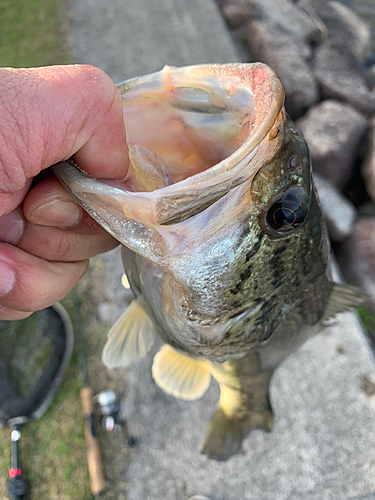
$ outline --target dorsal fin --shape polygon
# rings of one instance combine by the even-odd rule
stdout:
[[[167,393],[179,399],[190,400],[195,400],[201,398],[207,390],[210,384],[211,376],[209,369],[209,362],[196,360],[178,352],[168,345],[164,345],[159,352],[155,355],[152,368],[152,375],[157,385]]]
[[[127,367],[134,361],[145,356],[152,346],[155,339],[155,332],[153,324],[149,317],[136,300],[133,300],[129,306],[111,328],[108,333],[108,339],[102,354],[102,361],[108,368]]]
[[[333,317],[342,312],[347,311],[361,304],[369,297],[357,287],[349,285],[344,285],[335,283],[332,290],[327,307],[323,316],[322,321],[325,321]]]

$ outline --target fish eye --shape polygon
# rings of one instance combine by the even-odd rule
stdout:
[[[288,233],[298,228],[305,220],[307,216],[308,210],[306,201],[305,190],[300,187],[296,187],[290,189],[284,194],[282,198],[275,202],[268,211],[267,218],[268,225],[275,231],[279,233]]]

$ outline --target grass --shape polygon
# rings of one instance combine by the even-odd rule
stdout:
[[[84,420],[81,409],[79,393],[81,386],[77,348],[75,347],[70,365],[50,407],[40,420],[27,423],[22,430],[22,439],[20,444],[21,461],[26,477],[30,484],[30,500],[88,500],[93,498],[91,493],[88,474],[84,433]],[[81,323],[85,341],[85,348],[88,364],[89,378],[94,394],[105,389],[113,389],[120,396],[124,390],[124,382],[122,374],[110,377],[100,362],[100,353],[106,338],[108,326],[98,321],[96,311],[101,298],[94,283],[103,283],[105,268],[99,259],[93,259],[87,274],[79,284],[78,289],[81,304],[78,318],[74,302],[74,293],[69,294],[62,302],[70,315],[75,332]],[[99,438],[102,450],[108,487],[102,500],[126,500],[126,484],[124,478],[129,458],[122,434],[108,435],[102,430],[97,421]],[[26,335],[22,335],[22,322],[12,331],[15,335],[11,338],[0,331],[0,357],[12,347],[14,354],[22,366],[27,356],[27,351],[32,359],[28,361],[23,371],[14,370],[16,377],[20,377],[21,372],[31,373],[45,362],[45,347],[35,334],[33,343]],[[6,485],[10,463],[10,438],[9,429],[0,429],[0,500],[6,500]],[[43,354],[31,356],[33,349]],[[42,349],[35,349],[35,338],[38,345]]]
[[[368,333],[371,333],[374,327],[374,316],[372,312],[365,306],[360,306],[357,308],[357,312],[362,322],[365,329]]]
[[[79,399],[80,381],[77,356],[76,352],[55,398],[47,412],[40,420],[26,424],[22,431],[21,450],[21,458],[25,471],[25,475],[31,486],[30,499],[51,500],[85,500],[91,498],[86,461],[86,449],[83,430],[83,421]],[[64,3],[59,0],[1,0],[0,5],[0,15],[2,31],[0,50],[0,66],[27,67],[74,63],[72,54],[66,41],[67,17]],[[39,342],[37,333],[30,338],[22,338],[22,323],[15,325],[14,337],[17,337],[17,343],[10,346],[11,339],[2,337],[0,345],[0,352],[5,352],[5,342],[13,349],[15,358],[22,362],[23,373],[30,371],[42,366],[48,353],[48,346],[43,346],[32,360],[26,354],[32,351],[32,342]],[[0,434],[0,499],[5,500],[10,454],[10,438],[8,429],[1,429]],[[72,314],[71,298],[67,297],[64,302],[68,310]],[[13,375],[21,381],[21,372],[15,366],[12,371]]]
[[[21,462],[25,470],[25,475],[31,486],[30,500],[85,500],[91,498],[86,461],[86,448],[84,439],[83,422],[79,399],[80,382],[77,356],[74,352],[71,363],[55,398],[45,415],[38,421],[29,423],[22,428],[21,453]],[[68,19],[65,3],[58,0],[1,0],[0,5],[1,34],[0,55],[0,66],[29,67],[70,63],[74,62],[72,53],[66,41]],[[19,361],[12,368],[13,379],[21,383],[23,375],[41,369],[48,357],[49,347],[47,342],[34,356],[29,355],[33,350],[32,345],[39,342],[37,330],[29,337],[23,335],[24,323],[13,323],[13,331],[8,331],[9,335],[3,335],[0,344],[0,353],[13,352],[14,359]],[[10,438],[8,429],[1,429],[0,434],[0,499],[5,500],[10,454]],[[73,319],[71,299],[68,295],[64,302]],[[21,392],[27,391],[27,387],[19,384]]]
[[[7,353],[7,357],[3,360],[11,374],[13,380],[17,385],[20,396],[26,394],[30,387],[30,381],[38,376],[40,376],[49,358],[51,350],[51,344],[49,340],[42,332],[47,330],[48,326],[45,323],[47,319],[45,314],[41,313],[23,321],[6,323],[6,327],[1,328],[0,343],[0,353]],[[38,344],[38,350],[33,349]]]
[[[92,499],[87,468],[86,447],[84,436],[84,424],[79,395],[81,384],[77,351],[75,350],[69,367],[50,407],[40,420],[26,424],[23,428],[20,446],[21,463],[30,486],[29,500],[85,500]],[[0,67],[30,67],[74,63],[73,55],[67,42],[69,19],[65,0],[0,0],[0,7]],[[93,259],[89,272],[79,284],[79,293],[81,301],[81,319],[85,340],[88,363],[89,377],[94,394],[104,389],[114,389],[120,396],[124,390],[123,377],[109,377],[100,362],[100,353],[104,343],[108,326],[98,321],[96,311],[102,297],[95,296],[95,283],[103,283],[105,270],[98,260]],[[11,351],[18,362],[11,368],[16,381],[21,382],[24,373],[32,373],[42,367],[48,357],[49,348],[48,343],[42,344],[36,333],[32,335],[33,339],[22,334],[22,324],[15,323],[13,333],[0,337],[0,356]],[[109,435],[97,427],[103,455],[108,488],[102,500],[126,500],[125,472],[127,467],[127,448],[121,435]],[[0,429],[0,500],[7,500],[6,487],[10,465],[10,429]],[[73,298],[70,293],[62,302],[70,315],[76,330],[77,318],[73,303]],[[30,355],[37,343],[39,348],[34,356]],[[21,391],[27,391],[27,387],[18,383]]]
[[[21,459],[25,470],[25,474],[31,485],[30,499],[51,500],[83,500],[91,498],[86,461],[86,449],[83,430],[83,421],[79,400],[79,392],[81,384],[79,377],[77,355],[73,355],[72,361],[57,394],[48,411],[40,420],[26,424],[22,431],[21,450]],[[0,54],[0,66],[29,67],[70,63],[74,62],[72,53],[66,41],[68,19],[65,3],[58,0],[1,0],[0,5],[1,35]],[[48,355],[48,344],[42,347],[34,357],[29,357],[31,338],[22,337],[22,323],[14,324],[14,334],[1,339],[0,352],[4,353],[13,350],[14,358],[19,361],[20,367],[13,366],[12,372],[15,379],[22,379],[22,374],[41,368]],[[10,454],[10,438],[8,429],[1,429],[0,434],[0,499],[5,500]],[[71,312],[71,300],[68,296],[64,303]],[[34,343],[38,341],[37,334],[32,336]],[[28,390],[21,385],[20,390]]]
[[[27,67],[62,64],[73,62],[73,57],[66,40],[66,35],[68,24],[65,3],[58,0],[1,0],[0,5],[0,19],[1,33],[0,56],[0,66]]]
[[[83,420],[79,400],[79,391],[81,387],[81,382],[79,376],[77,353],[75,352],[66,374],[56,396],[46,414],[39,420],[26,424],[22,430],[21,451],[21,463],[25,472],[25,476],[31,486],[31,499],[55,500],[76,499],[83,500],[91,498],[86,461],[86,450],[83,429]],[[7,472],[9,468],[10,447],[9,430],[4,428],[0,433],[0,499],[5,499]],[[14,352],[15,359],[22,362],[26,347],[32,353],[38,340],[38,332],[27,339],[21,335],[16,335],[16,348]],[[44,364],[44,356],[38,357],[39,352],[45,351],[42,345],[42,351],[37,350],[37,354],[34,358],[33,367],[37,370],[39,366]],[[64,301],[73,321],[75,320],[72,310],[71,299],[69,295]],[[12,370],[17,379],[22,371]],[[29,371],[26,366],[26,376]],[[1,352],[10,352],[2,349]]]
[[[87,468],[86,447],[84,436],[84,418],[82,414],[79,393],[81,386],[77,353],[75,349],[69,367],[50,407],[40,420],[26,424],[23,428],[20,446],[21,463],[30,486],[29,500],[85,500],[92,499]],[[28,67],[74,63],[73,55],[67,43],[68,15],[64,0],[1,0],[0,5],[0,24],[1,30],[0,67]],[[108,325],[104,325],[97,320],[98,297],[94,297],[94,283],[103,283],[105,269],[94,259],[89,271],[80,284],[81,315],[88,359],[89,376],[94,394],[104,389],[115,389],[119,395],[124,389],[123,378],[109,377],[101,364],[99,354],[105,341]],[[106,476],[109,481],[103,500],[126,500],[126,484],[123,478],[127,467],[127,449],[122,436],[105,434],[99,427],[99,437],[104,458]],[[32,351],[31,345],[38,344],[37,335],[33,335],[33,341],[22,333],[22,324],[15,324],[13,334],[0,337],[0,357],[11,350],[20,363],[12,366],[12,373],[19,383],[22,379],[22,373],[32,373],[45,363],[49,350],[48,345],[39,344],[40,350],[33,356],[29,355]],[[10,465],[10,429],[0,429],[0,500],[7,500],[6,487]],[[77,318],[74,310],[72,295],[68,295],[62,302],[72,318],[73,326],[77,327]],[[19,387],[25,392],[28,387]]]

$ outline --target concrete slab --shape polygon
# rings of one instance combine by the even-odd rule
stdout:
[[[239,61],[239,57],[214,0],[111,0],[107,2],[100,0],[70,0],[69,8],[71,13],[70,41],[77,62],[94,64],[108,73],[116,83],[129,78],[146,74],[159,70],[166,64],[178,66],[213,62],[222,63]]]
[[[130,451],[130,464],[125,477],[128,500],[185,500],[195,494],[206,495],[215,500],[375,500],[375,435],[374,430],[375,400],[370,389],[375,381],[374,358],[355,315],[345,313],[334,325],[325,329],[289,358],[276,373],[272,385],[271,395],[276,415],[273,434],[253,432],[244,444],[245,455],[235,457],[226,463],[215,463],[198,453],[207,423],[214,409],[218,396],[218,388],[214,383],[202,400],[192,403],[178,401],[166,395],[153,384],[150,369],[152,355],[127,371],[125,377],[128,389],[125,411],[130,431],[141,438],[139,446]],[[229,62],[238,59],[234,46],[212,0],[112,0],[106,3],[98,0],[70,0],[72,17],[71,42],[77,61],[94,64],[104,69],[116,81],[158,70],[165,64],[185,65],[202,62]],[[114,283],[119,282],[122,271],[117,251],[100,258],[102,265],[107,267],[107,286],[97,283],[91,284],[102,288],[103,301],[99,311],[103,319],[113,321],[129,297],[118,289],[114,292]]]
[[[218,387],[214,383],[202,400],[191,403],[182,402],[166,395],[154,385],[151,376],[152,355],[129,370],[126,375],[129,391],[126,404],[126,412],[130,430],[141,438],[140,446],[133,451],[128,472],[128,500],[185,500],[194,494],[206,495],[215,500],[339,500],[355,498],[360,494],[375,498],[375,435],[374,431],[375,399],[370,397],[361,389],[363,376],[375,381],[374,359],[363,337],[355,314],[347,313],[333,326],[325,329],[296,352],[277,370],[271,386],[271,398],[275,412],[275,426],[271,435],[255,430],[244,443],[245,455],[232,458],[226,463],[212,462],[199,453],[207,422],[214,411],[219,395]]]

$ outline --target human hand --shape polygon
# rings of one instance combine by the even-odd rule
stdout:
[[[84,212],[73,200],[54,176],[48,176],[31,187],[33,178],[43,170],[57,162],[72,157],[88,173],[96,178],[123,179],[127,173],[128,159],[120,93],[108,76],[98,68],[78,65],[27,69],[0,68],[0,319],[11,320],[25,318],[34,311],[48,306],[63,298],[87,270],[89,257],[114,248],[118,243]]]

